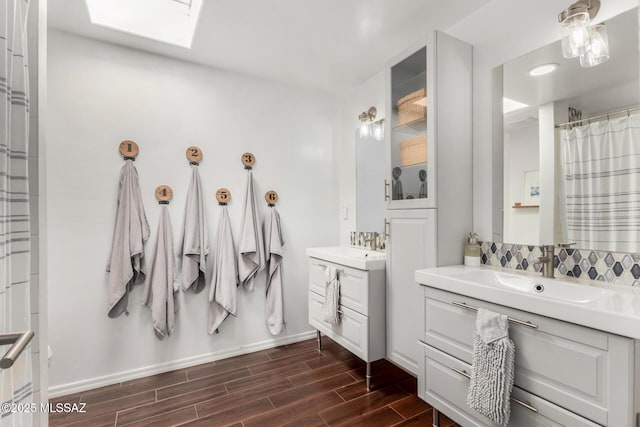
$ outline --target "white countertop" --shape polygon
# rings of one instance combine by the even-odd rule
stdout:
[[[470,267],[460,265],[419,270],[415,271],[415,280],[420,284],[553,318],[640,340],[640,288],[631,286],[611,285],[598,281],[589,281],[566,277],[551,279],[543,278],[540,273],[530,273],[488,266]],[[538,294],[532,289],[537,285],[542,285],[545,289]]]
[[[381,270],[385,268],[386,260],[386,256],[384,252],[370,250],[343,246],[336,246],[334,247],[327,247],[307,248],[306,252],[307,256],[362,270]]]

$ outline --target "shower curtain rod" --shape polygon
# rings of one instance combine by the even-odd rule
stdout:
[[[577,120],[556,125],[555,124],[555,128],[558,128],[566,126],[580,123],[585,122],[591,123],[593,121],[598,121],[605,118],[608,120],[611,116],[622,114],[626,114],[628,115],[635,111],[639,111],[640,107],[633,107],[635,108],[630,108],[618,111],[605,114],[584,119]]]

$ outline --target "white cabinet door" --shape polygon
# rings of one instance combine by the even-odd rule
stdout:
[[[421,306],[423,299],[422,288],[414,280],[415,270],[436,266],[436,209],[417,209],[415,210],[387,210],[387,254],[386,263],[387,279],[386,283],[387,325],[387,359],[407,370],[417,375],[421,351],[418,345],[418,340],[424,333],[424,320],[421,316]]]

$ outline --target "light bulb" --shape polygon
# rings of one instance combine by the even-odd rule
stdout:
[[[570,17],[566,18],[562,23],[561,31],[562,37],[562,46],[563,56],[566,58],[572,58],[580,56],[590,50],[590,35],[588,27],[590,20],[589,14],[586,11],[581,13],[576,13]]]
[[[369,128],[369,124],[363,121],[360,126],[359,132],[361,137],[363,137],[364,138],[369,136],[370,130]]]
[[[374,130],[373,135],[376,140],[381,141],[383,140],[384,132],[383,122],[379,122],[374,125]]]
[[[610,58],[607,32],[604,24],[600,24],[592,27],[590,33],[590,41],[591,49],[580,57],[580,62],[581,66],[586,68],[595,66],[605,62]]]

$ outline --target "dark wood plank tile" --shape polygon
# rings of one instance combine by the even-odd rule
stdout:
[[[212,387],[194,390],[194,391],[134,408],[122,410],[118,412],[118,425],[133,423],[147,418],[154,417],[161,414],[171,412],[184,407],[192,407],[197,403],[227,395],[225,386],[221,384]]]
[[[202,402],[196,405],[196,409],[199,417],[203,417],[217,413],[227,409],[247,404],[273,394],[279,393],[293,387],[285,377],[280,377],[271,380],[271,382],[264,383],[257,387]]]
[[[324,408],[330,408],[343,402],[343,401],[334,391],[323,395],[307,398],[286,406],[267,412],[261,414],[251,418],[242,420],[244,427],[263,427],[278,426],[284,423],[290,423],[294,425],[297,420],[307,419],[309,417],[315,415]]]
[[[413,378],[413,376],[405,371],[386,361],[382,360],[383,361],[373,362],[371,370],[371,385],[372,389],[376,389],[381,388],[387,385],[398,383]],[[359,368],[348,372],[358,380],[365,380],[366,376],[366,368]]]
[[[155,375],[150,377],[133,380],[123,383],[118,387],[110,386],[94,391],[90,391],[82,394],[81,400],[89,405],[93,403],[103,402],[109,400],[121,398],[127,395],[131,395],[167,386],[185,382],[187,381],[186,370],[170,372]]]
[[[429,411],[433,408],[431,406],[419,398],[415,395],[411,395],[398,401],[388,405],[406,419],[411,418],[423,412]]]
[[[116,418],[116,413],[110,413],[94,417],[89,414],[84,414],[84,416],[80,417],[73,422],[63,423],[58,419],[52,418],[50,414],[49,421],[49,426],[52,427],[86,427],[111,427],[115,426]]]
[[[93,418],[108,414],[114,414],[121,410],[147,404],[155,401],[155,391],[151,390],[142,393],[131,395],[127,395],[117,399],[113,399],[102,402],[91,403],[87,403],[86,408],[86,413],[64,413],[52,414],[49,418],[55,422],[61,424],[66,424],[79,421],[83,419]]]
[[[404,418],[392,409],[387,406],[380,409],[350,420],[345,424],[341,424],[351,427],[387,427],[404,420]]]
[[[339,351],[323,351],[321,354],[325,356],[322,358],[318,358],[306,361],[305,363],[312,369],[317,369],[341,361],[350,359],[354,357],[352,353],[344,349]]]
[[[303,352],[291,355],[267,362],[251,365],[248,368],[254,375],[259,374],[276,369],[288,366],[298,362],[302,362],[325,357],[324,355],[314,350],[308,350]]]
[[[227,359],[220,360],[192,367],[187,370],[187,375],[190,381],[192,380],[225,372],[250,365],[263,362],[267,362],[271,360],[268,356],[266,350],[258,352],[237,356]]]
[[[54,398],[49,399],[49,404],[50,402],[53,406],[59,403],[72,403],[70,404],[79,403],[81,400],[81,393],[73,393],[75,394],[71,394]]]
[[[136,422],[126,424],[122,424],[118,418],[117,426],[141,427],[152,426],[156,427],[173,426],[196,420],[197,418],[197,414],[194,406],[188,406],[181,409],[147,418]]]
[[[242,378],[249,377],[251,374],[246,367],[214,375],[205,377],[167,387],[157,389],[157,400],[161,400],[200,389],[211,387]]]
[[[423,427],[432,425],[432,411],[428,411],[411,418],[396,424],[394,424],[394,427]]]
[[[349,401],[354,399],[365,395],[370,392],[366,388],[366,382],[361,380],[354,383],[346,386],[336,391],[345,401]]]
[[[267,412],[274,408],[273,406],[267,398],[263,398],[252,402],[242,406],[228,409],[206,417],[200,417],[198,420],[184,424],[190,426],[223,426],[239,422],[246,418],[259,414]]]
[[[274,395],[270,395],[269,398],[276,408],[284,406],[311,396],[328,392],[352,383],[355,381],[351,376],[345,373],[330,377],[305,385],[294,388]]]
[[[320,416],[316,415],[311,415],[304,418],[298,419],[295,421],[290,423],[282,424],[281,427],[324,427],[327,425],[324,421]]]
[[[294,375],[298,373],[307,371],[310,369],[303,362],[299,362],[290,366],[283,366],[277,369],[272,370],[259,375],[255,375],[230,382],[226,383],[225,385],[230,393],[234,393],[250,389],[272,381],[277,378],[289,374]]]
[[[343,424],[353,419],[390,404],[407,396],[407,392],[394,385],[393,385],[376,391],[372,392],[360,397],[328,409],[322,411],[318,414],[330,425]]]
[[[303,385],[325,378],[349,371],[360,367],[365,363],[357,358],[351,358],[344,361],[336,362],[320,368],[294,375],[288,377],[289,381],[296,386]]]
[[[294,343],[283,346],[277,347],[267,352],[268,357],[272,360],[274,360],[294,354],[310,350],[313,350],[317,348],[317,344],[315,340],[307,340]]]
[[[412,377],[406,380],[399,382],[398,385],[406,391],[411,394],[416,394],[417,396],[417,379]]]

